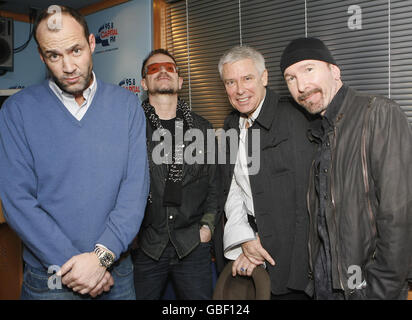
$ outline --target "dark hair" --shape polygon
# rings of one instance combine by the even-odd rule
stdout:
[[[162,49],[162,48],[160,49],[152,50],[144,60],[142,64],[141,71],[141,75],[142,79],[145,78],[145,68],[148,60],[153,56],[157,54],[162,54],[167,56],[171,58],[174,62],[177,67],[177,64],[175,59],[166,49]]]
[[[90,35],[87,23],[83,15],[81,14],[76,10],[70,7],[64,6],[59,6],[62,14],[67,14],[74,18],[83,28],[85,37],[86,37],[87,41]],[[36,34],[37,33],[37,29],[40,23],[44,20],[55,14],[55,12],[50,13],[48,12],[48,8],[45,9],[39,14],[34,25],[33,31],[33,35],[37,45],[39,45]]]

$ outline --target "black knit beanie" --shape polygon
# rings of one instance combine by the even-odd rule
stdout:
[[[283,76],[285,70],[290,66],[300,61],[305,60],[318,60],[326,62],[337,65],[331,53],[322,41],[316,38],[299,38],[290,42],[283,52],[281,57],[280,64],[280,68]]]

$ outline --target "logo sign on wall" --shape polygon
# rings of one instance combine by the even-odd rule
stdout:
[[[130,91],[136,95],[138,95],[139,92],[140,94],[140,89],[138,85],[137,84],[138,82],[139,81],[134,78],[125,78],[121,80],[118,85]]]
[[[98,33],[95,36],[97,45],[101,45],[100,47],[96,48],[96,54],[106,52],[117,50],[119,49],[116,42],[119,34],[118,33],[118,29],[116,28],[115,27],[113,22],[106,22],[98,29]]]

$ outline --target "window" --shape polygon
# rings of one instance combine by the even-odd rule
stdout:
[[[164,46],[175,56],[185,82],[181,95],[191,105],[193,110],[205,117],[217,128],[222,127],[225,116],[232,110],[217,70],[218,59],[226,50],[241,43],[253,46],[263,53],[269,73],[269,86],[282,94],[288,94],[279,66],[280,56],[285,46],[294,38],[308,36],[321,38],[331,50],[341,69],[343,82],[359,90],[383,95],[391,98],[398,102],[409,118],[412,126],[412,33],[410,29],[412,22],[412,0],[360,0],[356,1],[304,0],[279,1],[275,0],[216,0],[212,1],[190,0],[180,1],[167,1],[165,12],[165,29]]]

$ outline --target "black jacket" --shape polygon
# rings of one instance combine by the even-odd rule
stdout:
[[[329,233],[331,249],[333,288],[344,290],[346,298],[351,299],[373,298],[378,299],[394,299],[406,297],[408,271],[411,272],[412,246],[412,135],[405,116],[396,103],[386,98],[366,95],[349,88],[344,100],[334,121],[334,129],[328,137],[332,150],[332,157],[330,169],[330,188],[331,198],[326,209],[326,220]],[[317,231],[318,196],[315,190],[314,181],[312,177],[308,197],[311,221],[309,246],[311,255],[311,265],[315,262],[319,246]],[[355,284],[359,284],[355,277],[354,271],[358,266],[361,270],[361,280],[366,280],[366,286],[362,289],[354,289]],[[308,288],[309,295],[314,292],[311,284]]]
[[[309,123],[308,116],[303,109],[287,99],[280,100],[278,94],[268,89],[260,114],[249,129],[248,137],[252,136],[250,130],[260,129],[260,169],[257,174],[249,176],[253,198],[256,221],[262,245],[266,249],[276,262],[274,267],[267,263],[268,272],[270,276],[272,293],[277,294],[289,293],[289,289],[304,290],[308,282],[308,254],[307,250],[308,232],[308,218],[306,202],[306,196],[310,166],[316,145],[310,143],[306,135]],[[222,166],[223,194],[221,206],[224,207],[230,188],[235,163],[227,163]],[[233,111],[225,120],[224,130],[233,128],[239,131],[239,115],[238,111]],[[227,140],[226,159],[230,159],[229,150],[229,143]],[[248,139],[249,150],[258,147],[251,145],[253,139]]]
[[[146,254],[154,259],[158,260],[170,239],[176,250],[180,259],[184,257],[200,244],[199,227],[204,224],[208,225],[213,232],[216,216],[218,212],[218,186],[217,165],[207,161],[208,151],[212,152],[216,146],[211,144],[208,148],[207,129],[212,129],[212,125],[207,120],[192,112],[194,129],[199,129],[202,133],[204,140],[202,147],[195,150],[198,154],[203,154],[203,163],[186,164],[184,160],[183,169],[182,196],[182,203],[180,207],[163,207],[163,200],[164,189],[169,167],[165,164],[156,165],[152,157],[154,149],[161,141],[151,141],[154,130],[148,121],[147,124],[147,140],[150,171],[150,194],[143,222],[138,235],[138,243],[140,247]],[[194,145],[189,141],[184,141],[185,146],[184,150]]]

